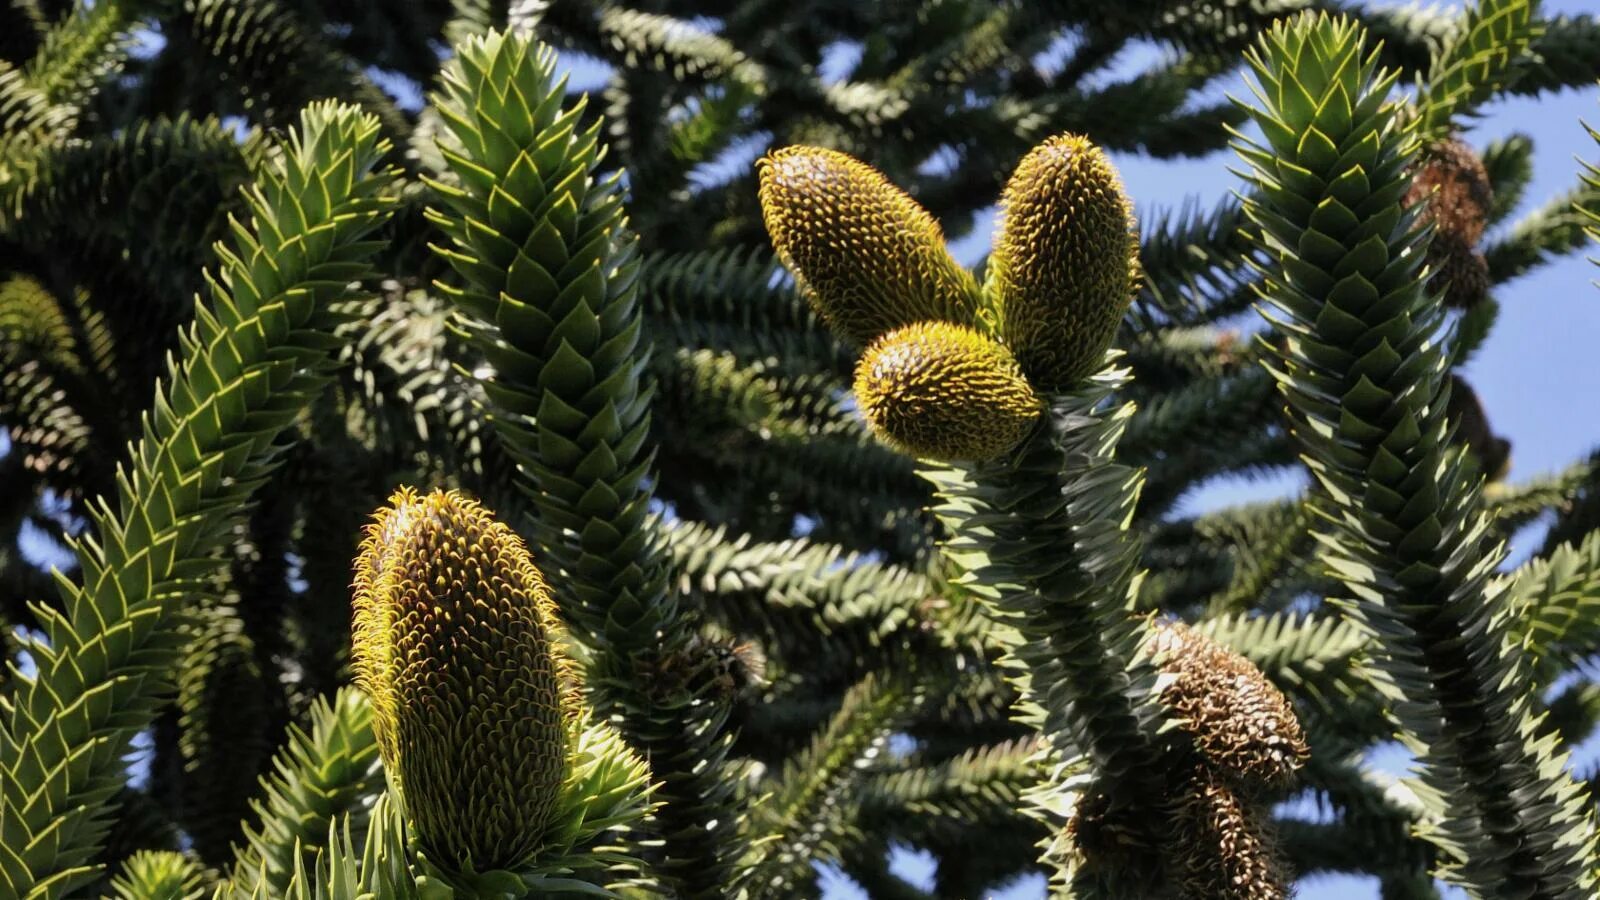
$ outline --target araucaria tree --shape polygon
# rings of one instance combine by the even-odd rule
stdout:
[[[1458,370],[1490,339],[1504,285],[1600,232],[1600,168],[1574,166],[1572,191],[1509,223],[1532,176],[1532,141],[1471,135],[1486,102],[1593,84],[1600,75],[1600,21],[1544,17],[1536,0],[1385,10],[1347,2],[908,0],[875,4],[785,0],[308,3],[292,0],[5,0],[0,23],[0,653],[0,898],[813,898],[824,872],[842,872],[869,897],[976,897],[1026,876],[1060,897],[1270,900],[1320,872],[1374,876],[1383,896],[1593,900],[1600,888],[1592,778],[1570,759],[1600,722],[1600,455],[1533,482],[1507,483],[1509,447]],[[1114,164],[1117,153],[1199,157],[1233,146],[1237,194],[1214,209],[1135,210]],[[1185,517],[1174,510],[1189,488],[1220,476],[1299,470],[1302,495]],[[994,206],[992,250],[974,269],[946,248]],[[1412,777],[1392,778],[1364,764],[1372,748],[1394,740],[1415,758]],[[1507,539],[1536,520],[1552,523],[1533,559],[1506,566]],[[931,856],[932,874],[915,884],[890,870],[905,848]],[[1112,69],[1133,44],[1163,51],[1131,78]],[[602,80],[587,97],[561,74],[573,61]]]

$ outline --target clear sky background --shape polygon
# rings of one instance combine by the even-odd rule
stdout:
[[[1502,309],[1491,339],[1465,370],[1497,432],[1513,442],[1511,479],[1516,481],[1562,468],[1600,445],[1600,365],[1595,364],[1600,335],[1600,291],[1591,282],[1600,272],[1579,253],[1547,265],[1496,290]],[[1535,139],[1535,175],[1522,206],[1507,223],[1578,183],[1578,157],[1595,161],[1600,153],[1583,128],[1580,118],[1600,126],[1600,90],[1590,89],[1494,104],[1466,138],[1477,146],[1518,131]],[[1231,150],[1198,159],[1166,163],[1123,153],[1115,158],[1143,219],[1156,210],[1176,208],[1190,197],[1209,207],[1241,185],[1228,168],[1240,166]],[[1297,492],[1304,480],[1297,472],[1279,478],[1249,481],[1230,478],[1202,486],[1185,498],[1176,512],[1187,515],[1227,505]],[[1320,877],[1303,881],[1299,900],[1376,900],[1376,879]],[[951,249],[966,263],[976,262],[988,250],[993,212],[980,217],[973,232],[957,240]],[[894,853],[894,870],[912,882],[931,888],[933,860],[908,848]],[[606,67],[569,55],[573,85],[593,90],[605,84]],[[1162,58],[1157,47],[1131,47],[1117,62],[1117,76],[1132,75]],[[995,900],[1031,900],[1045,896],[1042,878],[1029,878],[992,895]],[[1378,749],[1370,761],[1375,769],[1398,775],[1409,765],[1405,754],[1392,745]],[[852,900],[864,894],[837,873],[825,873],[825,900]],[[1600,0],[1543,0],[1547,15],[1598,11]],[[412,107],[421,102],[420,87],[373,72],[373,76]],[[59,549],[28,539],[23,550],[44,564],[65,562]],[[717,168],[745,166],[767,148],[751,143],[733,159],[719,160]],[[1536,525],[1513,543],[1514,560],[1523,557],[1542,538]],[[853,64],[851,49],[843,48],[824,66],[844,78]],[[1241,78],[1233,78],[1210,93],[1246,96]],[[1596,747],[1585,747],[1577,754],[1577,765],[1591,765],[1597,757]],[[1464,0],[1445,0],[1442,6],[1460,8]],[[1254,317],[1244,317],[1239,325],[1254,328]],[[154,48],[160,36],[144,35]],[[0,435],[0,454],[8,449]],[[1451,900],[1465,895],[1448,891]]]

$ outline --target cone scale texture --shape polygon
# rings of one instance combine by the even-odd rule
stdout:
[[[846,341],[859,347],[890,330],[924,319],[973,324],[978,288],[971,274],[949,255],[939,225],[928,212],[875,169],[841,152],[797,145],[777,151],[759,162],[760,197],[767,227],[779,256],[799,281],[825,322]]]
[[[567,756],[561,660],[553,639],[557,627],[548,588],[519,537],[472,500],[452,491],[420,495],[402,488],[373,518],[355,565],[354,665],[359,683],[373,698],[375,732],[388,771],[424,849],[443,863],[482,870],[515,866],[538,848],[562,784]]]

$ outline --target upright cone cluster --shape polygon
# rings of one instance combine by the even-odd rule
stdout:
[[[1040,403],[1017,363],[1003,345],[966,326],[928,320],[884,334],[867,349],[857,368],[854,386],[858,404],[867,417],[891,443],[916,454],[947,460],[979,460],[1001,455],[1023,439],[1038,417]]]
[[[978,306],[978,287],[972,275],[948,254],[939,224],[924,208],[873,168],[841,152],[798,145],[776,151],[759,162],[760,197],[767,226],[778,255],[804,287],[822,319],[843,339],[858,348],[894,328],[930,319],[972,324]]]
[[[858,364],[855,383],[858,402],[872,428],[887,442],[913,455],[944,460],[983,460],[1006,454],[1025,438],[1040,415],[1043,393],[1062,390],[1096,370],[1132,297],[1138,267],[1131,206],[1106,155],[1084,138],[1063,134],[1026,155],[1004,191],[1005,222],[997,237],[988,281],[980,291],[971,275],[951,258],[933,216],[874,169],[842,153],[803,145],[778,150],[758,163],[762,211],[776,250],[820,315],[844,341],[866,350]]]
[[[354,586],[353,662],[357,680],[373,699],[374,729],[385,764],[423,849],[434,861],[466,871],[513,867],[529,858],[543,841],[567,771],[570,697],[564,682],[566,666],[556,641],[559,628],[549,590],[520,538],[475,502],[453,491],[422,495],[402,487],[374,517],[356,560]]]
[[[1405,201],[1408,206],[1423,204],[1425,218],[1435,229],[1426,260],[1434,274],[1428,284],[1430,290],[1442,292],[1446,305],[1462,309],[1475,305],[1486,297],[1490,284],[1487,260],[1477,246],[1486,228],[1493,201],[1492,186],[1482,160],[1470,146],[1458,138],[1451,137],[1431,144],[1420,154],[1418,167]]]

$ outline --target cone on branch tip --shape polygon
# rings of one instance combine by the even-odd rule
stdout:
[[[1002,336],[1033,383],[1043,391],[1061,390],[1098,369],[1133,296],[1136,282],[1138,242],[1131,202],[1109,157],[1086,138],[1066,133],[1046,140],[1023,157],[1004,189],[1000,204],[1002,221],[989,262],[985,287],[986,315],[995,319]]]
[[[873,430],[890,444],[914,456],[949,461],[977,461],[997,457],[1011,450],[1028,434],[1039,418],[1042,404],[1007,347],[973,329],[946,322],[920,322],[886,334],[874,342],[862,356],[856,368],[854,388],[859,407]]]
[[[423,850],[436,862],[471,872],[513,867],[527,860],[541,845],[565,777],[573,699],[558,638],[560,627],[548,588],[520,538],[476,502],[454,491],[423,494],[401,487],[367,527],[354,569],[353,665],[357,680],[372,698],[374,729],[385,765]]]
[[[1310,754],[1292,703],[1249,660],[1182,623],[1165,621],[1154,623],[1150,648],[1162,672],[1169,676],[1160,696],[1207,766],[1231,784],[1250,793],[1284,787]]]
[[[1477,246],[1486,228],[1494,197],[1492,184],[1481,158],[1472,147],[1454,136],[1433,142],[1419,154],[1416,172],[1405,199],[1406,206],[1423,205],[1423,216],[1435,229],[1426,260],[1433,273],[1427,288],[1442,294],[1446,305],[1463,310],[1482,300],[1491,288],[1487,260]]]
[[[975,322],[979,291],[973,276],[949,255],[939,224],[924,208],[875,169],[846,154],[811,146],[792,146],[772,152],[758,163],[759,195],[765,222],[775,249],[825,323],[846,342],[860,348],[890,330],[922,320],[940,320],[968,324]]]

